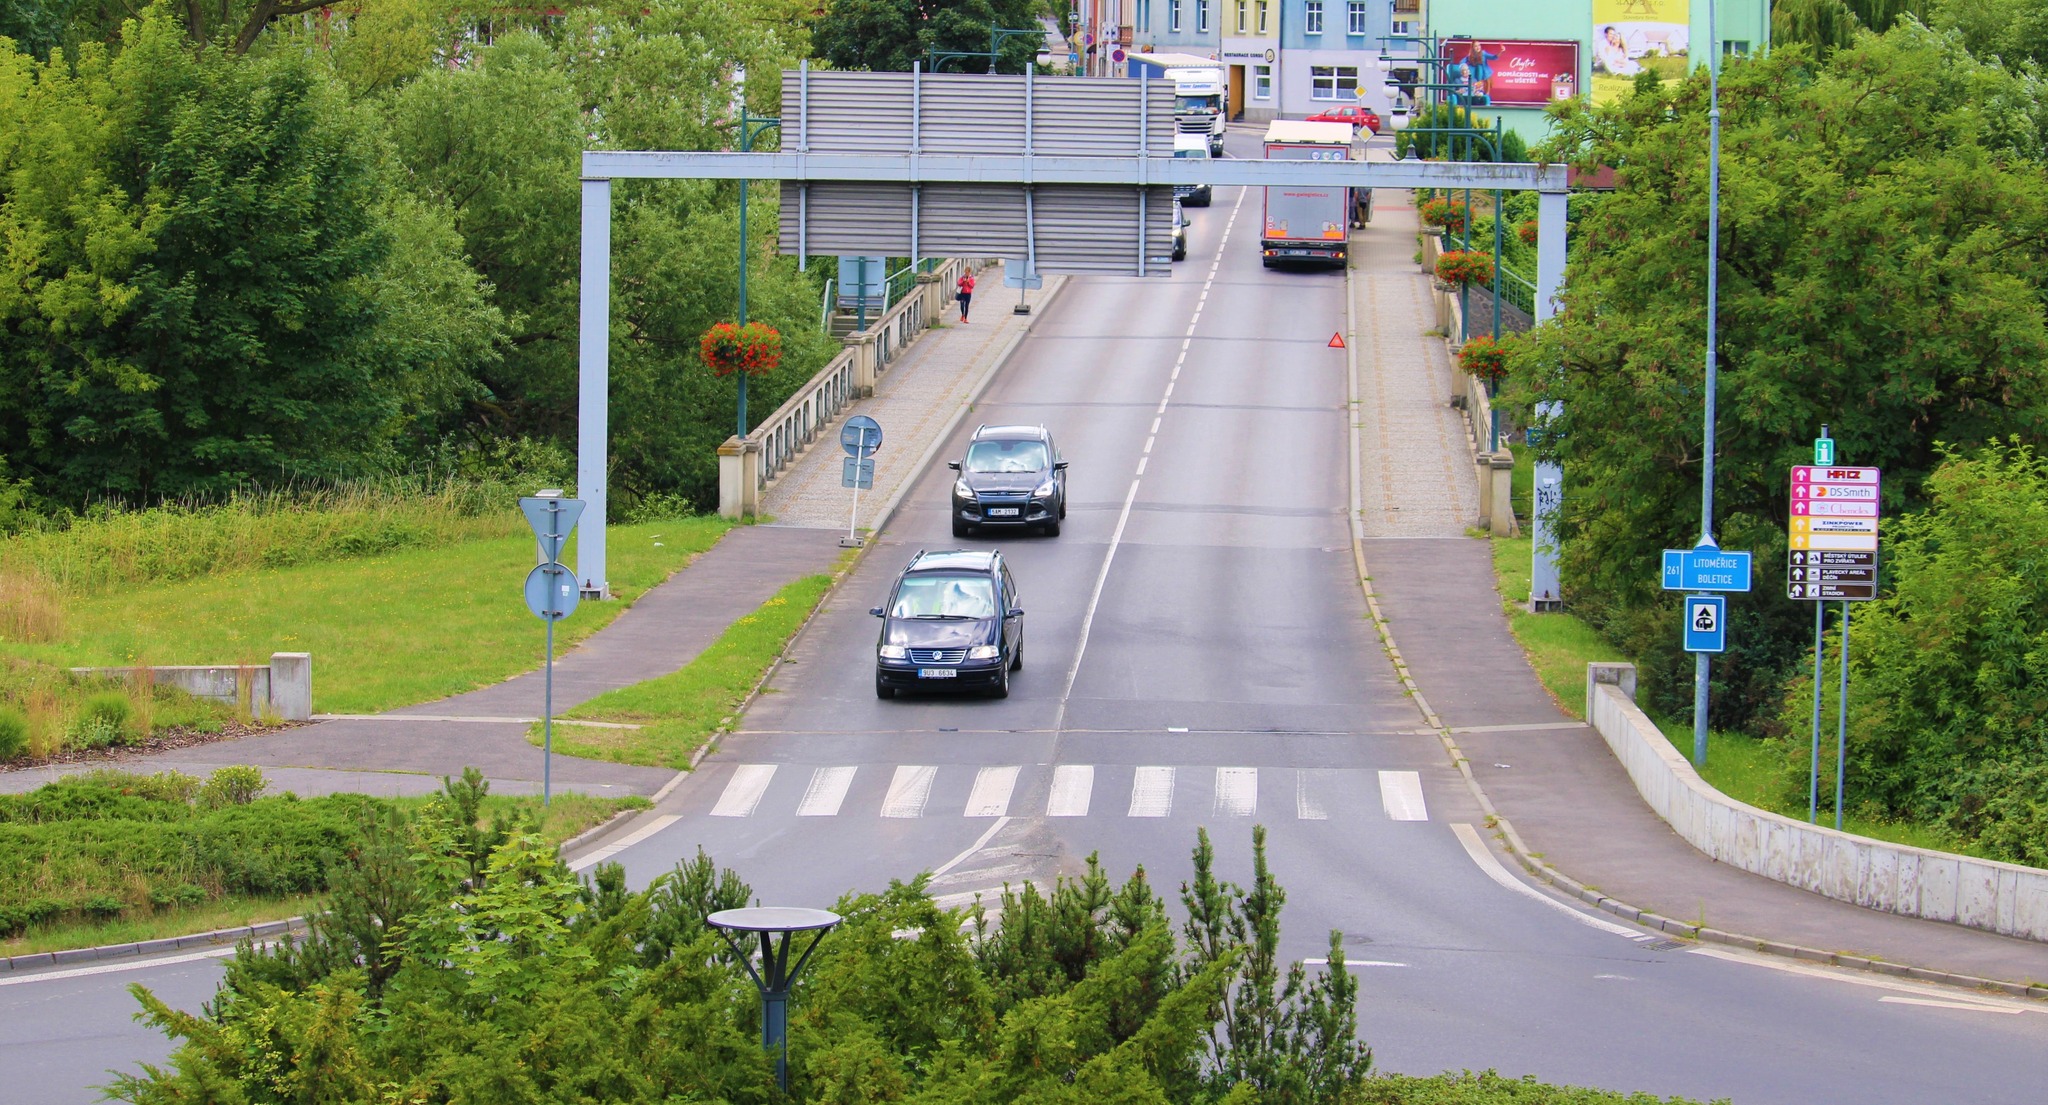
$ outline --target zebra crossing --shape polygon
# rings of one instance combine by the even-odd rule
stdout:
[[[707,814],[721,819],[790,814],[800,818],[859,816],[904,819],[939,816],[1076,818],[1120,813],[1129,818],[1251,818],[1263,816],[1316,821],[1366,811],[1393,821],[1428,821],[1429,815],[1418,771],[1314,768],[1198,767],[1163,765],[1120,767],[1074,764],[1044,765],[842,765],[738,764],[734,766]],[[886,772],[886,784],[874,781]]]

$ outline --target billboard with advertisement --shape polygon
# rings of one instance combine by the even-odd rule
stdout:
[[[1471,85],[1470,98],[1453,92],[1452,100],[1482,106],[1541,108],[1556,100],[1573,98],[1579,94],[1579,43],[1575,41],[1537,41],[1453,38],[1440,45],[1445,83]]]
[[[1592,0],[1590,92],[1596,104],[1626,96],[1638,74],[1653,70],[1666,80],[1682,78],[1686,72],[1690,29],[1690,0]]]

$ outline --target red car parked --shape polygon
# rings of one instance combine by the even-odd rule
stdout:
[[[1381,120],[1374,110],[1361,106],[1338,106],[1307,117],[1306,122],[1335,122],[1351,124],[1355,128],[1363,127],[1371,134],[1379,134],[1381,127]]]

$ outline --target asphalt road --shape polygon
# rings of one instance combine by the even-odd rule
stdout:
[[[1544,895],[1502,869],[1475,806],[1399,686],[1366,615],[1348,548],[1344,353],[1325,344],[1345,318],[1341,274],[1263,271],[1254,253],[1258,200],[1225,188],[1195,217],[1189,258],[1164,279],[1076,279],[1018,351],[953,443],[956,457],[974,423],[1045,422],[1070,460],[1070,515],[1061,537],[976,537],[965,544],[1005,550],[1024,596],[1026,660],[1007,700],[873,696],[874,606],[916,549],[950,547],[946,469],[924,472],[889,527],[816,618],[737,733],[660,807],[661,829],[619,855],[637,885],[702,847],[749,880],[764,903],[814,906],[929,869],[935,893],[956,904],[1027,879],[1048,883],[1098,852],[1118,880],[1141,863],[1168,898],[1186,875],[1198,825],[1212,833],[1222,877],[1249,880],[1252,826],[1267,827],[1272,868],[1286,890],[1285,953],[1318,958],[1336,929],[1362,978],[1361,1032],[1383,1067],[1415,1073],[1489,1068],[1565,1082],[1746,1102],[2038,1102],[2048,1069],[2048,1016],[2035,1006],[1722,952],[1681,949]],[[193,964],[0,987],[0,1064],[39,1101],[75,1101],[100,1068],[164,1053],[161,1041],[123,1024],[126,982],[140,981],[195,1009],[218,964]]]

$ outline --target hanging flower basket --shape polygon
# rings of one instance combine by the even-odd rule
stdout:
[[[1452,250],[1439,255],[1435,265],[1435,274],[1438,279],[1454,286],[1490,282],[1493,274],[1493,259],[1490,254],[1475,250]]]
[[[742,326],[731,323],[717,323],[704,333],[700,341],[700,355],[715,376],[724,377],[740,371],[753,376],[768,374],[780,365],[781,337],[778,331],[764,324],[751,322]]]
[[[1538,222],[1534,219],[1528,219],[1519,224],[1517,228],[1517,234],[1525,244],[1533,246],[1538,245]]]
[[[1426,225],[1440,227],[1448,231],[1459,232],[1465,228],[1467,216],[1466,206],[1463,202],[1443,197],[1437,197],[1424,201],[1419,210],[1419,216]]]
[[[1506,347],[1490,338],[1481,336],[1470,339],[1458,350],[1457,357],[1459,366],[1464,372],[1489,384],[1498,384],[1507,374]]]

